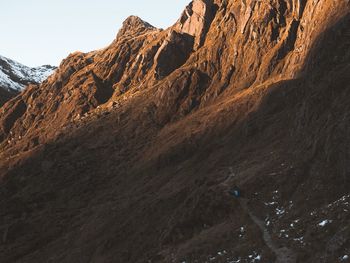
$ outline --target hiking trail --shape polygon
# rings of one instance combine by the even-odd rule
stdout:
[[[256,216],[254,214],[250,209],[247,204],[248,200],[243,198],[239,199],[240,204],[243,209],[249,216],[252,220],[259,228],[261,231],[263,235],[263,239],[265,243],[271,250],[276,256],[276,258],[275,263],[296,263],[297,261],[297,257],[295,253],[290,249],[286,247],[279,247],[274,241],[265,225],[264,221],[263,221]]]

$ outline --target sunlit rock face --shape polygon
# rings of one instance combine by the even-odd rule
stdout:
[[[203,43],[205,37],[209,26],[212,20],[214,15],[215,9],[213,2],[209,0],[195,0],[188,5],[182,14],[181,17],[175,26],[175,29],[182,33],[187,34],[194,37],[194,42],[193,49],[195,50],[199,48]]]

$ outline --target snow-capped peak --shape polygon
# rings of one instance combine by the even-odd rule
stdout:
[[[10,91],[16,91],[18,92],[22,90],[29,84],[38,84],[45,80],[49,75],[51,75],[56,68],[52,66],[46,65],[34,68],[28,67],[19,63],[15,61],[2,56],[0,56],[0,88],[6,89]]]

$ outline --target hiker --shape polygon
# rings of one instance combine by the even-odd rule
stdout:
[[[229,190],[229,194],[237,198],[241,197],[241,190],[236,185]]]

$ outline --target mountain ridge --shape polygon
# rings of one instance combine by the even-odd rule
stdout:
[[[125,28],[134,22],[142,26],[120,31],[110,47],[88,53],[74,53],[62,62],[58,70],[41,85],[32,85],[5,105],[0,113],[1,166],[0,210],[3,238],[0,250],[4,262],[124,262],[273,262],[291,253],[297,257],[293,262],[336,262],[346,256],[350,247],[348,202],[349,198],[348,154],[349,142],[345,135],[349,130],[349,63],[350,59],[349,6],[346,2],[308,1],[203,1],[195,0],[186,9],[179,20],[170,28],[163,30],[152,28],[136,17],[127,20]],[[238,185],[245,200],[237,200],[228,194],[229,190]],[[280,244],[282,249],[270,244]]]
[[[1,94],[0,98],[1,100],[0,105],[4,104],[6,101],[20,92],[29,84],[39,84],[47,78],[56,68],[52,66],[48,65],[44,65],[39,67],[31,68],[23,65],[15,61],[2,56],[0,56],[0,84]]]

